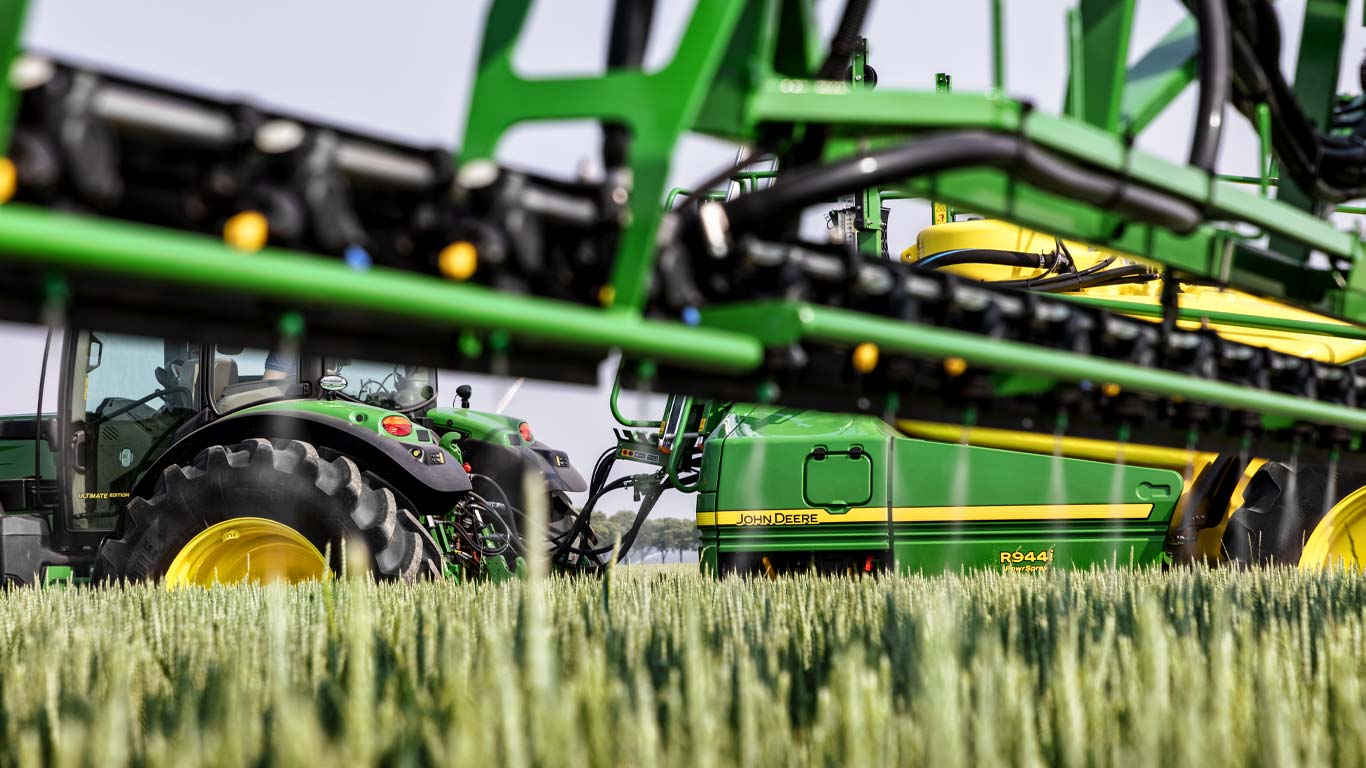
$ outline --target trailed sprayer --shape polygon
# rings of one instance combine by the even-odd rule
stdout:
[[[870,3],[848,0],[824,37],[808,0],[697,0],[666,63],[646,68],[655,4],[618,0],[600,75],[525,78],[513,64],[533,7],[530,0],[495,0],[486,15],[461,147],[417,147],[18,50],[24,2],[0,8],[0,61],[10,76],[0,104],[0,315],[61,330],[64,383],[57,411],[4,422],[15,459],[5,499],[21,495],[32,520],[3,519],[6,558],[41,570],[75,555],[42,539],[82,527],[76,509],[97,509],[106,526],[81,539],[81,557],[121,574],[156,530],[199,534],[160,510],[182,482],[259,460],[295,480],[259,480],[263,499],[295,482],[306,495],[360,486],[348,517],[373,548],[376,573],[482,572],[512,545],[529,504],[551,508],[550,558],[565,568],[596,567],[612,548],[592,535],[592,514],[608,492],[633,488],[642,506],[624,547],[666,489],[695,492],[705,562],[722,571],[1038,568],[1155,562],[1356,563],[1362,520],[1366,279],[1353,202],[1366,196],[1366,114],[1358,82],[1336,93],[1348,19],[1346,2],[1314,3],[1303,19],[1293,80],[1283,76],[1281,21],[1268,0],[1188,0],[1183,17],[1152,50],[1132,58],[1133,0],[1082,0],[1057,22],[1068,30],[1061,115],[1010,96],[1002,2],[990,4],[991,83],[979,93],[952,88],[947,74],[921,91],[880,85],[862,32]],[[431,403],[432,366],[589,383],[608,356],[619,355],[618,389],[671,393],[663,419],[623,422],[616,444],[587,477],[588,503],[569,505],[577,475],[519,424]],[[599,122],[603,174],[555,179],[497,159],[498,144],[511,127],[561,119]],[[695,185],[669,189],[673,150],[691,132],[742,146],[731,168],[697,169]],[[1144,132],[1188,89],[1195,93],[1190,140],[1175,162],[1136,147]],[[96,350],[119,334],[158,340],[130,365],[152,371],[143,388],[93,384],[110,371]],[[1215,168],[1226,122],[1245,119],[1259,138],[1254,176],[1229,176]],[[278,547],[325,552],[342,536],[275,519]],[[927,201],[930,223],[912,243],[891,242],[896,200]],[[304,422],[321,419],[332,436],[312,455]],[[267,378],[268,360],[287,359],[285,386]],[[414,542],[389,555],[394,530]],[[217,430],[217,442],[193,442],[197,430]]]

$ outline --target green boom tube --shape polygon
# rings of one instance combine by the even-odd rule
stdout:
[[[885,351],[932,359],[959,357],[971,365],[1000,370],[1038,375],[1057,380],[1113,383],[1130,390],[1211,403],[1289,419],[1343,427],[1358,431],[1366,430],[1366,411],[1288,395],[1202,379],[1171,371],[1137,366],[1122,362],[932,326],[912,325],[838,309],[802,304],[757,303],[705,313],[703,323],[717,327],[754,327],[768,345],[791,343],[802,339],[850,345],[871,341]]]
[[[763,351],[756,340],[736,333],[649,320],[628,312],[598,310],[535,296],[510,297],[481,287],[437,281],[429,276],[379,268],[357,273],[341,262],[278,249],[241,253],[207,237],[125,223],[50,212],[23,205],[0,206],[0,261],[32,262],[59,273],[68,271],[111,272],[167,284],[262,296],[299,305],[351,309],[419,320],[428,324],[501,331],[520,337],[602,350],[618,349],[628,354],[724,372],[745,372],[759,367]]]

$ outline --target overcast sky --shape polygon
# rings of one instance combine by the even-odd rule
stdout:
[[[201,0],[32,0],[24,38],[29,48],[208,93],[236,97],[421,144],[456,147],[461,136],[486,2],[431,0],[235,0],[229,3]],[[932,88],[936,71],[951,73],[955,90],[981,90],[990,86],[989,0],[921,1],[877,1],[865,30],[881,87]],[[1074,4],[1063,0],[1018,0],[1007,4],[1007,92],[1055,113],[1060,110],[1066,66],[1065,9]],[[539,0],[517,52],[516,65],[526,75],[601,72],[610,4],[609,0]],[[528,381],[507,409],[531,422],[541,441],[566,450],[586,475],[598,454],[611,445],[612,420],[607,408],[608,372],[596,389]],[[525,167],[569,176],[596,164],[597,128],[580,122],[515,129],[500,146],[500,157]],[[42,328],[0,325],[0,350],[9,374],[0,380],[0,413],[33,412],[43,334]],[[1194,90],[1190,90],[1138,140],[1139,147],[1180,163],[1189,144]],[[700,137],[687,139],[674,156],[673,183],[695,183],[734,159],[736,148]],[[1186,13],[1176,0],[1143,0],[1139,3],[1130,58],[1134,61]],[[1255,133],[1231,109],[1219,167],[1227,173],[1256,172]],[[669,60],[693,0],[659,0],[659,23],[646,61],[650,67]],[[441,398],[449,401],[458,382],[475,384],[475,407],[493,408],[510,381],[444,372]],[[904,204],[892,210],[891,247],[894,254],[910,244],[929,216],[921,204]],[[1292,76],[1304,1],[1279,2],[1285,40],[1284,70]],[[1339,89],[1357,91],[1357,69],[1366,36],[1353,24],[1346,43]],[[818,13],[825,30],[833,26],[841,0],[817,0]],[[675,494],[659,507],[670,514],[690,514],[692,499]],[[1361,19],[1360,0],[1353,0],[1348,20]]]

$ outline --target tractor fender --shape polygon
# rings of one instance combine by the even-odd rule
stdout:
[[[514,505],[520,507],[521,485],[520,476],[523,471],[529,470],[539,475],[550,492],[580,492],[588,489],[585,480],[570,463],[566,453],[541,446],[509,446],[478,440],[461,441],[462,452],[475,472],[493,478],[511,498]]]
[[[570,464],[567,453],[538,445],[532,446],[519,446],[514,448],[521,456],[524,466],[540,472],[545,479],[548,491],[582,492],[587,490],[587,483],[580,473]]]
[[[371,472],[411,502],[419,515],[447,511],[455,504],[457,495],[471,489],[470,477],[457,462],[451,461],[437,444],[421,445],[397,441],[332,417],[301,411],[273,410],[261,413],[245,413],[218,420],[197,429],[180,439],[158,459],[137,482],[132,491],[133,496],[151,497],[158,478],[168,466],[191,462],[199,452],[213,445],[229,445],[253,438],[301,440],[351,458],[364,470]]]

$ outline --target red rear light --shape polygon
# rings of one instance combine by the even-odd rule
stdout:
[[[524,441],[529,443],[534,441],[533,434],[531,429],[528,423],[523,422],[519,424],[519,431],[521,436]]]
[[[384,417],[381,421],[381,425],[385,431],[394,436],[399,437],[405,437],[411,434],[413,429],[411,421],[402,416],[392,415]]]

